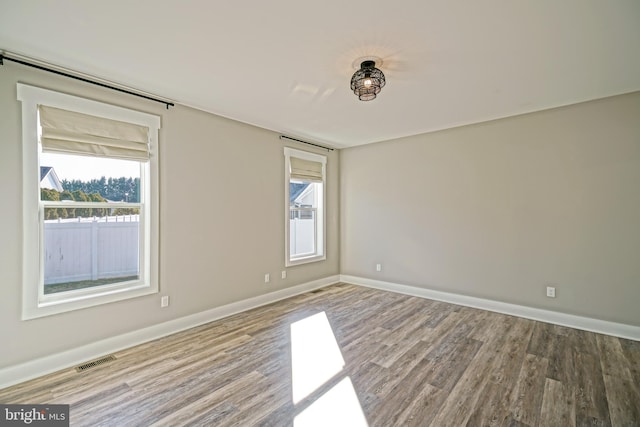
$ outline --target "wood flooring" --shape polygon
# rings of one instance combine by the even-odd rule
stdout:
[[[486,311],[340,283],[233,316],[116,353],[116,360],[81,373],[68,369],[0,391],[0,403],[71,404],[71,426],[297,426],[319,425],[420,426],[625,426],[640,426],[640,342],[577,330]],[[338,348],[344,363],[319,380],[318,387],[295,404],[292,397],[292,370],[305,365],[292,360],[292,324],[299,325],[314,316],[336,339],[321,346]],[[313,347],[311,376],[322,374],[332,360],[320,354],[322,349]],[[327,331],[310,330],[297,338],[327,339]]]

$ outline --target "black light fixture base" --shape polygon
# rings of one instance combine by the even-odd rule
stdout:
[[[366,69],[375,68],[375,61],[371,60],[366,60],[361,63],[361,69]]]

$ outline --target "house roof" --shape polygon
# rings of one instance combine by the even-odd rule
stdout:
[[[53,168],[51,167],[45,166],[41,166],[40,169],[40,181],[42,181],[46,176]]]
[[[303,139],[342,148],[517,115],[640,90],[640,1],[626,0],[495,0],[466,2],[410,0],[395,3],[379,0],[304,2],[289,0],[270,2],[167,2],[160,7],[150,7],[151,2],[122,0],[103,2],[64,0],[31,3],[4,0],[0,17],[0,48],[154,94],[182,104]],[[375,101],[361,102],[350,90],[350,78],[364,59],[374,59],[387,78],[387,83]]]
[[[64,191],[62,184],[53,167],[45,166],[40,166],[40,182],[42,188],[51,188],[47,185],[53,185],[54,189],[60,192]],[[49,176],[51,182],[46,184],[42,182]]]
[[[303,192],[309,185],[309,183],[290,183],[290,204],[293,204],[295,201]]]

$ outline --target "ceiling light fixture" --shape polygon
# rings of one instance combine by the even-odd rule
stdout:
[[[375,61],[370,60],[366,60],[361,63],[361,68],[355,72],[351,79],[351,88],[361,101],[369,101],[375,99],[377,95],[386,84],[386,80],[382,71],[375,67]]]

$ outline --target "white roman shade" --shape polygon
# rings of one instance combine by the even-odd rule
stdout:
[[[144,161],[149,160],[149,127],[70,111],[46,106],[38,105],[40,123],[42,130],[41,140],[43,152],[49,152],[97,156]]]
[[[319,182],[323,182],[323,164],[319,162],[307,160],[295,157],[290,157],[290,175],[291,179],[297,179],[305,181]]]

